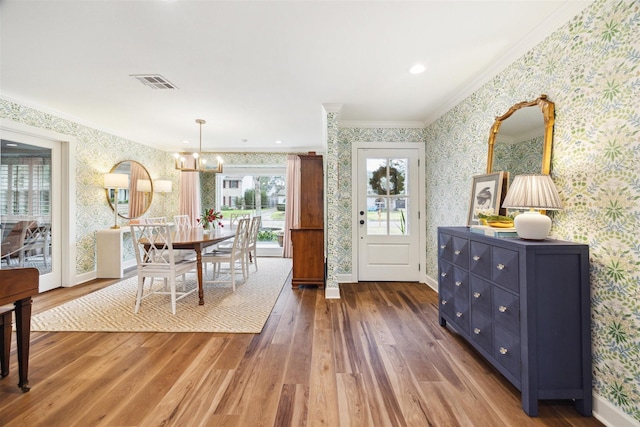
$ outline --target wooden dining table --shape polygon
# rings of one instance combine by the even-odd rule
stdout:
[[[195,227],[190,229],[172,232],[171,236],[173,248],[183,250],[194,250],[196,254],[198,286],[199,305],[204,305],[203,276],[202,253],[205,248],[219,243],[235,236],[235,231],[231,229],[219,228],[206,231],[199,227]]]

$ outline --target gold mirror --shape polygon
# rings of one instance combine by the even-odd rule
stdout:
[[[554,103],[548,100],[544,94],[532,102],[523,102],[513,105],[504,115],[497,117],[491,129],[488,146],[487,174],[499,171],[508,171],[510,180],[517,175],[533,173],[549,174],[551,165],[551,155],[553,135],[554,113]]]
[[[111,169],[110,173],[125,174],[129,176],[129,188],[118,189],[118,197],[117,208],[118,216],[125,219],[132,219],[140,217],[148,210],[151,205],[153,194],[153,184],[149,173],[145,167],[137,161],[127,160],[117,164]],[[114,189],[105,189],[106,197],[111,208],[115,211],[115,193]]]

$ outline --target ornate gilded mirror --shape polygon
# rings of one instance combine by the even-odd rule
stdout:
[[[148,210],[151,205],[153,194],[153,184],[149,173],[143,165],[136,161],[128,160],[117,163],[111,170],[110,173],[125,174],[129,176],[129,188],[119,189],[119,196],[117,206],[118,216],[125,219],[132,219],[140,217]],[[106,189],[106,196],[111,209],[115,210],[114,189]]]
[[[523,102],[513,105],[504,115],[497,117],[491,129],[488,146],[487,174],[497,171],[508,171],[510,180],[517,175],[532,173],[550,174],[554,116],[554,103],[548,100],[544,94],[532,102]]]

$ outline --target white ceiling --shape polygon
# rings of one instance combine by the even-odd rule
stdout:
[[[323,104],[343,104],[340,119],[342,123],[419,126],[430,123],[583,9],[590,1],[287,1],[212,1],[200,0],[110,1],[1,0],[0,88],[3,96],[49,112],[64,113],[63,117],[168,151],[198,149],[198,126],[194,119],[203,118],[203,151],[298,151],[324,149]],[[132,74],[159,74],[178,87],[174,90],[153,90],[136,81]],[[410,75],[407,68],[420,61],[428,68],[422,75]]]

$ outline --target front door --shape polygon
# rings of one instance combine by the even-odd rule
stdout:
[[[421,194],[419,161],[422,150],[417,144],[395,144],[389,144],[384,148],[373,148],[365,147],[357,149],[357,205],[356,224],[358,245],[357,268],[359,281],[416,281],[420,280],[421,240],[420,212],[423,205]]]

